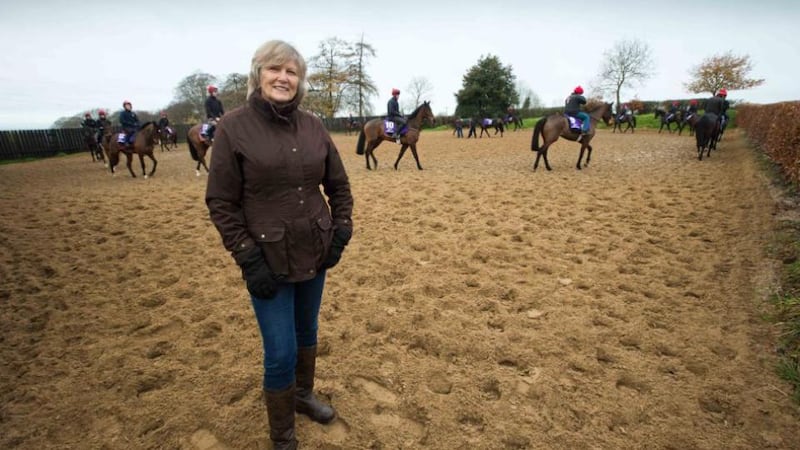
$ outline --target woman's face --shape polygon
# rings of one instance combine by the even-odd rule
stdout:
[[[298,67],[294,61],[289,61],[281,65],[271,65],[262,67],[260,85],[263,97],[267,100],[277,104],[287,103],[293,100],[297,92],[299,80]]]

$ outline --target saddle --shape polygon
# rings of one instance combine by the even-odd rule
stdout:
[[[580,133],[582,128],[582,121],[579,119],[575,117],[565,114],[564,115],[567,119],[569,124],[569,128],[573,131]]]
[[[399,130],[395,130],[395,124],[392,120],[385,119],[384,124],[385,134],[390,137],[402,136],[407,130],[407,125],[405,125]]]

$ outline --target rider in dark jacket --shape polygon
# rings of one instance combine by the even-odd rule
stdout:
[[[706,114],[712,113],[718,116],[716,117],[721,117],[725,109],[725,101],[724,97],[727,93],[724,89],[720,89],[720,91],[714,96],[706,100],[704,109]]]
[[[392,96],[388,102],[387,107],[387,119],[392,120],[395,125],[395,131],[394,135],[397,143],[400,143],[402,127],[407,123],[400,111],[398,100],[400,93],[399,89],[393,88],[392,91]]]
[[[673,101],[670,106],[667,114],[665,118],[665,122],[669,123],[673,119],[677,120],[676,115],[678,112],[679,101]]]
[[[132,110],[132,105],[130,101],[125,100],[123,103],[123,110],[120,114],[120,124],[126,134],[126,144],[131,145],[133,144],[136,132],[140,125],[137,115]]]
[[[586,99],[583,95],[583,88],[580,86],[576,86],[572,93],[565,101],[565,114],[577,118],[582,121],[581,137],[579,137],[578,142],[584,135],[588,134],[590,127],[590,119],[589,115],[581,110],[581,105],[585,105],[587,103]]]
[[[92,119],[91,115],[88,111],[84,116],[84,120],[80,123],[83,130],[84,136],[87,136],[96,134],[96,130],[98,126],[97,122],[93,119]]]
[[[224,110],[222,102],[216,97],[218,91],[217,87],[211,85],[206,89],[209,95],[205,102],[205,107],[207,118],[207,122],[209,126],[206,132],[207,137],[209,141],[213,140],[217,122],[219,121],[224,114]]]
[[[105,111],[101,109],[98,112],[98,119],[96,120],[97,130],[97,142],[104,146],[107,144],[103,142],[106,128],[107,129],[111,130],[112,125],[111,121],[107,119]]]

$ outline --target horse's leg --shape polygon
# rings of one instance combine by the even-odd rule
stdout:
[[[418,169],[419,170],[423,170],[423,169],[420,164],[415,144],[411,144],[411,151],[414,158],[416,162]]]
[[[400,150],[398,157],[394,165],[394,169],[396,170],[398,169],[398,165],[404,154],[409,146],[409,144],[405,143],[403,143]]]
[[[137,153],[140,163],[142,170],[142,174],[145,179],[147,178],[147,174],[144,159],[144,155],[141,153]]]
[[[589,164],[591,160],[591,156],[592,152],[593,149],[591,145],[587,143],[587,155],[584,167],[588,167]]]
[[[580,148],[579,157],[576,165],[576,169],[581,170],[581,162],[583,158],[584,153],[587,147],[585,143],[582,143]]]
[[[132,177],[136,178],[136,176],[132,169],[132,161],[133,157],[132,153],[124,152],[126,156],[127,162],[126,160],[126,165]]]
[[[156,170],[156,168],[158,163],[153,154],[152,151],[146,154],[152,160],[153,164],[152,170],[150,171],[149,175],[146,175],[145,178],[153,176]],[[143,161],[143,156],[142,159]]]

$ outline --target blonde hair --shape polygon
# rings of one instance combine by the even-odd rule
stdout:
[[[289,61],[294,61],[297,65],[299,78],[298,83],[297,93],[295,98],[297,103],[301,102],[306,92],[306,74],[307,68],[305,60],[299,52],[291,45],[281,40],[271,40],[266,42],[257,48],[252,58],[250,72],[248,78],[248,82],[247,99],[260,87],[261,69],[273,65],[282,65]]]

